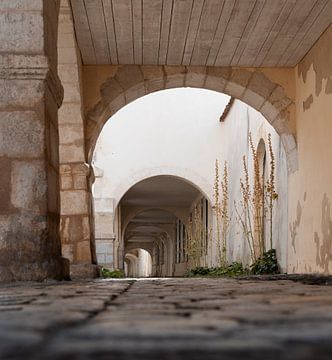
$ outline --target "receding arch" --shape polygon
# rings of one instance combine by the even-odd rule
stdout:
[[[290,129],[289,124],[290,115],[289,108],[293,102],[288,96],[283,87],[272,81],[261,70],[253,70],[197,66],[151,66],[125,65],[118,68],[114,75],[107,79],[102,85],[100,89],[101,98],[95,106],[87,112],[86,127],[86,150],[90,162],[96,142],[105,122],[121,108],[135,99],[156,91],[173,88],[186,87],[202,88],[212,90],[226,94],[243,101],[261,113],[274,128],[280,136],[286,152],[288,171],[293,173],[297,168],[297,149],[295,139]]]
[[[134,209],[132,213],[128,214],[128,216],[124,219],[123,220],[122,229],[121,229],[124,234],[127,229],[129,224],[129,223],[138,215],[147,211],[156,210],[161,210],[166,212],[180,219],[184,222],[187,220],[183,218],[182,214],[180,214],[173,209],[165,207],[160,207],[162,206],[157,207],[153,206],[149,207],[142,206]]]
[[[123,179],[120,186],[119,186],[114,190],[114,194],[120,194],[115,197],[114,206],[116,209],[121,200],[128,191],[138,183],[145,180],[160,176],[168,176],[176,178],[181,180],[189,184],[198,190],[203,196],[207,198],[210,203],[212,203],[213,195],[213,185],[209,181],[190,169],[177,167],[151,167],[135,173],[129,178]]]

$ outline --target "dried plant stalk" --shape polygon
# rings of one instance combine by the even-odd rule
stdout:
[[[206,258],[208,245],[210,241],[210,233],[209,231],[203,222],[203,217],[202,208],[200,204],[196,204],[188,221],[186,232],[186,252],[190,261],[192,262],[195,267],[200,266],[206,266]],[[205,240],[208,239],[208,241]]]
[[[222,226],[221,230],[222,246],[222,252],[221,250],[222,256],[222,266],[226,266],[227,264],[227,240],[230,218],[229,219],[228,204],[229,200],[228,189],[228,171],[227,162],[225,162],[224,165],[223,177],[221,183],[222,196],[220,213],[221,215],[221,220]]]
[[[241,214],[235,202],[235,210],[237,214],[239,221],[243,230],[243,233],[247,241],[250,251],[250,256],[253,263],[256,259],[256,255],[254,249],[254,240],[251,222],[251,193],[249,179],[249,174],[247,165],[246,156],[243,156],[242,161],[243,162],[244,180],[240,178],[240,189],[242,198],[240,202],[240,207],[243,209]]]
[[[266,250],[266,235],[264,229],[265,220],[268,220],[270,225],[269,233],[271,250],[273,246],[273,213],[274,201],[279,197],[275,190],[275,158],[272,147],[271,134],[268,134],[268,149],[270,160],[270,170],[268,179],[265,181],[261,171],[257,152],[254,146],[251,133],[249,133],[249,144],[252,155],[253,163],[253,178],[252,191],[250,186],[248,169],[245,156],[243,156],[243,163],[244,179],[240,179],[240,188],[242,197],[239,204],[243,211],[240,211],[236,203],[234,203],[236,213],[249,247],[252,262],[256,261]],[[268,219],[266,219],[266,213],[268,213]],[[252,220],[253,218],[253,229],[252,226]]]
[[[278,197],[278,195],[275,189],[275,157],[273,151],[272,144],[271,135],[269,132],[268,137],[268,147],[270,159],[270,170],[269,177],[266,182],[266,190],[269,219],[270,229],[269,233],[270,237],[270,249],[274,248],[273,247],[273,210],[274,202]]]
[[[215,215],[216,223],[216,231],[217,249],[218,261],[220,265],[222,264],[223,254],[222,256],[221,235],[221,213],[220,194],[220,190],[219,185],[220,187],[219,167],[219,163],[217,159],[216,158],[215,165],[215,169],[214,190],[214,203],[213,210]]]
[[[254,177],[253,190],[252,197],[252,201],[254,213],[254,230],[255,234],[254,241],[254,250],[257,258],[265,252],[265,244],[263,231],[264,215],[264,187],[262,183],[261,171],[260,170],[259,161],[256,149],[254,147],[251,133],[249,133],[249,144],[251,149],[253,161]]]

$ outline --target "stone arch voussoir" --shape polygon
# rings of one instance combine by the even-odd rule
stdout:
[[[288,170],[290,173],[297,170],[297,148],[294,136],[289,127],[289,107],[293,103],[282,86],[272,81],[260,70],[251,70],[227,67],[183,66],[152,66],[126,65],[118,68],[117,72],[103,83],[100,90],[100,101],[87,113],[86,130],[86,139],[88,156],[91,160],[95,144],[102,128],[108,119],[125,105],[143,96],[153,92],[171,88],[188,87],[202,88],[227,94],[246,103],[261,113],[274,128],[280,136],[286,153]]]

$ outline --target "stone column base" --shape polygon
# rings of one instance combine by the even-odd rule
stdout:
[[[100,276],[100,266],[93,264],[86,263],[82,263],[80,264],[70,264],[70,277],[72,280],[81,279],[87,279],[96,278]]]
[[[0,282],[25,281],[43,281],[47,279],[64,280],[70,280],[69,271],[69,260],[62,257],[58,257],[58,258],[45,261],[41,263],[37,262],[36,263],[14,264],[11,266],[0,266]]]

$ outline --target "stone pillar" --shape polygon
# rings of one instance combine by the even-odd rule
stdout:
[[[97,275],[95,263],[95,253],[92,230],[92,223],[91,188],[89,179],[92,172],[86,162],[84,142],[84,125],[82,113],[82,97],[80,84],[81,76],[81,64],[76,42],[70,5],[68,0],[61,0],[58,33],[58,71],[64,90],[64,100],[59,112],[59,141],[61,189],[61,221],[60,230],[63,256],[70,260],[70,272],[72,277],[77,278],[93,277]]]
[[[34,1],[18,0],[2,0],[1,4],[0,21],[0,45],[1,49],[0,60],[0,281],[27,280],[42,280],[46,278],[68,278],[68,263],[61,256],[59,233],[59,219],[58,130],[57,117],[62,98],[62,89],[57,73],[57,54],[56,45],[59,2],[55,0]]]
[[[88,188],[87,178],[89,174],[89,166],[84,163],[68,163],[60,165],[60,171],[61,185],[60,190],[61,198],[61,222],[60,226],[61,232],[62,252],[63,256],[70,260],[71,274],[75,277],[88,277],[94,275],[95,270],[92,265],[92,256],[90,226],[90,211],[89,207],[90,195]]]
[[[115,246],[115,240],[116,236],[114,232],[114,225],[113,198],[94,198],[95,212],[95,239],[97,260],[99,265],[103,265],[109,268],[113,269],[117,268],[117,259],[116,253],[117,249]]]

